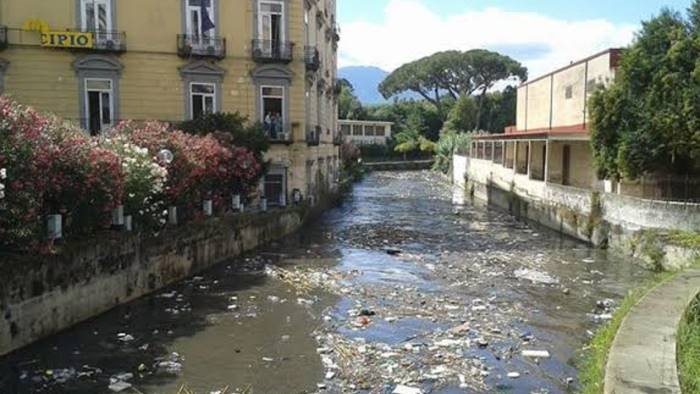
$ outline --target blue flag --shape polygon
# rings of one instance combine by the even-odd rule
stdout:
[[[215,28],[215,25],[211,19],[208,10],[207,3],[210,1],[205,0],[201,0],[200,6],[201,8],[201,30],[203,33],[211,30]]]

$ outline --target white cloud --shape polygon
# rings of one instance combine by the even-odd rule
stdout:
[[[441,50],[482,48],[506,52],[529,68],[531,77],[535,77],[608,48],[624,46],[630,43],[638,26],[629,25],[616,25],[603,19],[574,21],[561,20],[530,12],[514,12],[493,8],[443,17],[432,11],[419,0],[391,0],[385,9],[385,17],[383,23],[353,22],[343,26],[339,66],[360,65],[373,65],[390,71],[405,63]]]

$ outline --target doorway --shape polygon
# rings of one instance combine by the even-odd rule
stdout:
[[[569,145],[563,145],[562,164],[562,184],[568,186],[570,185],[570,172],[571,150]]]

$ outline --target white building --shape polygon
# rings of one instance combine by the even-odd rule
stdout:
[[[392,122],[353,120],[339,120],[340,134],[345,142],[350,142],[356,145],[386,145],[388,141],[392,138]]]

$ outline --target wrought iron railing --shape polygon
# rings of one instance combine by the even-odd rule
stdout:
[[[7,48],[8,42],[7,27],[5,26],[0,26],[0,50]]]
[[[266,40],[261,40],[257,39],[252,41],[252,57],[256,62],[265,63],[290,63],[293,59],[293,50],[294,44],[288,41]]]
[[[268,137],[271,142],[276,143],[290,143],[292,140],[292,126],[288,123],[273,123],[271,124],[263,124],[263,129],[265,133]]]
[[[320,142],[321,127],[317,126],[316,127],[310,128],[307,132],[306,137],[306,141],[308,146],[317,146],[321,143]]]
[[[125,52],[127,48],[126,33],[118,31],[94,30],[82,30],[80,31],[92,33],[94,42],[93,46],[90,50],[109,52]]]
[[[307,71],[317,71],[320,67],[320,55],[318,49],[314,46],[306,46],[304,52],[304,57]]]
[[[222,59],[226,57],[226,42],[225,38],[219,37],[208,37],[196,35],[180,34],[177,36],[178,50],[178,55],[185,58],[194,57],[209,57],[218,59]]]

